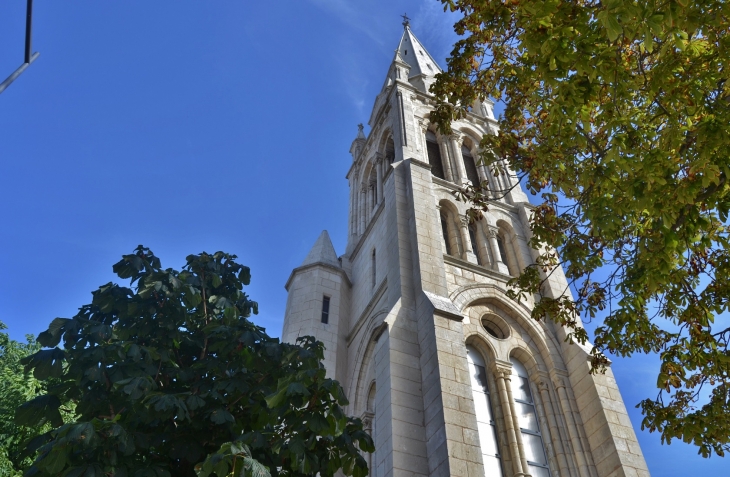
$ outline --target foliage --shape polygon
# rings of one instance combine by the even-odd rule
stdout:
[[[37,340],[46,348],[23,360],[39,380],[58,379],[47,393],[19,407],[16,420],[29,426],[50,422],[55,428],[27,446],[38,455],[29,475],[142,477],[230,475],[277,476],[315,475],[330,476],[341,468],[345,475],[365,476],[367,466],[357,449],[372,451],[372,443],[359,420],[346,417],[341,407],[347,403],[339,383],[325,377],[322,345],[309,336],[296,345],[283,344],[246,319],[259,308],[242,290],[250,281],[250,269],[235,263],[235,256],[223,253],[190,255],[183,270],[162,269],[159,259],[142,246],[113,266],[121,279],[130,279],[132,289],[109,283],[93,292],[92,304],[83,306],[72,319],[56,318]],[[64,424],[59,420],[58,403],[68,400],[76,404],[77,420]],[[63,340],[63,349],[56,347]]]
[[[730,7],[725,0],[568,0],[441,0],[445,7],[464,14],[454,27],[461,37],[448,60],[448,71],[439,75],[432,91],[440,102],[431,117],[447,133],[450,121],[465,115],[474,101],[488,97],[504,98],[505,110],[498,134],[482,138],[483,160],[496,167],[496,158],[501,157],[524,179],[528,189],[543,198],[531,217],[532,245],[540,250],[540,259],[513,282],[515,295],[537,293],[542,297],[533,314],[534,319],[551,318],[573,329],[570,337],[584,342],[588,338],[577,319],[607,315],[596,331],[593,364],[595,372],[606,364],[605,351],[623,356],[638,352],[658,352],[662,363],[657,379],[658,397],[642,401],[643,427],[661,431],[663,442],[678,438],[698,445],[701,455],[722,454],[730,448],[730,329],[715,323],[727,317],[730,292],[730,244],[728,233],[730,158],[730,37]],[[571,301],[567,289],[561,297],[544,293],[545,280],[559,265],[556,248],[569,282],[578,288],[577,301]],[[476,196],[475,209],[488,206],[476,188],[463,192],[470,197]]]
[[[17,457],[25,441],[35,434],[49,429],[30,428],[18,425],[13,422],[15,410],[18,406],[40,394],[44,389],[43,384],[32,376],[24,372],[23,365],[19,362],[25,357],[38,351],[40,347],[32,335],[26,336],[26,343],[19,342],[11,339],[7,333],[0,332],[0,475],[11,477],[22,475],[22,470],[30,465],[30,459],[18,459]],[[6,325],[0,321],[0,330],[7,329]]]

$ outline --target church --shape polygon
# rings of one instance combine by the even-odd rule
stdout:
[[[352,161],[346,176],[350,187],[347,249],[339,257],[324,230],[300,266],[293,270],[286,284],[288,294],[282,339],[293,343],[298,336],[312,335],[324,343],[327,375],[340,381],[349,399],[348,414],[361,418],[375,442],[376,452],[366,455],[372,476],[647,477],[648,469],[610,366],[604,375],[590,375],[589,348],[565,342],[566,330],[550,322],[536,322],[530,318],[531,299],[516,302],[506,297],[507,281],[533,262],[537,252],[529,247],[531,204],[512,174],[497,174],[478,163],[480,137],[498,132],[491,101],[475,103],[467,117],[453,123],[453,135],[443,136],[428,119],[435,100],[428,90],[441,68],[415,36],[407,22],[368,122],[371,132],[366,136],[361,125],[351,148]],[[469,205],[454,199],[455,190],[487,180],[494,200],[481,220],[469,222],[465,214]],[[546,293],[558,296],[568,288],[563,272],[557,269],[546,282]]]

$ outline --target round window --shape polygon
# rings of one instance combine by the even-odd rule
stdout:
[[[508,338],[510,334],[510,329],[506,322],[501,318],[493,314],[489,314],[482,317],[481,323],[485,331],[491,336],[500,340]]]

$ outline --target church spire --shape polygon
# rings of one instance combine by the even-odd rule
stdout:
[[[438,64],[414,34],[410,27],[410,19],[405,15],[401,15],[404,19],[403,23],[404,31],[396,51],[396,58],[399,57],[411,67],[409,73],[410,77],[423,75],[432,77],[437,73],[442,71]]]

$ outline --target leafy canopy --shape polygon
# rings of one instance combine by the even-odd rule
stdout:
[[[56,379],[46,393],[17,408],[17,423],[32,426],[50,422],[54,429],[30,442],[27,451],[38,455],[28,475],[144,477],[183,476],[264,476],[333,475],[340,469],[345,475],[366,476],[366,463],[357,450],[373,451],[372,442],[358,419],[347,418],[342,408],[347,402],[339,383],[325,377],[322,344],[307,336],[297,345],[280,343],[247,319],[259,306],[241,290],[250,282],[250,269],[235,262],[235,256],[223,253],[190,255],[182,271],[161,268],[160,260],[148,249],[141,246],[112,267],[119,278],[130,279],[131,288],[109,283],[93,292],[92,304],[83,306],[74,318],[57,318],[37,339],[45,348],[22,360],[38,380]],[[59,411],[60,402],[74,402],[76,418],[64,424]]]
[[[32,436],[50,429],[29,428],[15,424],[13,420],[16,408],[44,391],[44,387],[42,383],[24,371],[24,366],[19,361],[41,349],[32,335],[27,335],[25,343],[12,340],[7,333],[0,331],[0,475],[11,477],[17,477],[22,475],[22,470],[30,465],[30,459],[18,457],[25,441]],[[6,329],[6,325],[0,321],[0,330]]]
[[[531,191],[543,198],[531,217],[532,246],[540,250],[540,259],[513,282],[515,295],[536,293],[542,296],[532,315],[536,319],[550,318],[573,329],[571,337],[585,342],[587,336],[576,317],[591,318],[602,312],[606,318],[596,331],[592,368],[599,371],[606,363],[604,351],[624,356],[637,352],[660,354],[661,366],[657,379],[658,396],[642,401],[643,427],[661,432],[663,442],[678,438],[698,445],[701,455],[722,454],[730,448],[730,327],[717,324],[727,317],[730,286],[730,242],[728,236],[730,152],[730,5],[724,0],[573,0],[441,0],[446,8],[463,13],[454,30],[463,37],[455,44],[446,72],[439,75],[431,90],[440,102],[431,117],[447,133],[450,121],[464,116],[476,99],[504,98],[506,110],[500,120],[500,133],[482,138],[483,161],[496,167],[496,158],[505,158]],[[559,265],[556,248],[569,282],[578,288],[578,299],[573,302],[567,289],[562,296],[543,296],[544,279]],[[464,191],[477,210],[488,205],[480,186]]]

